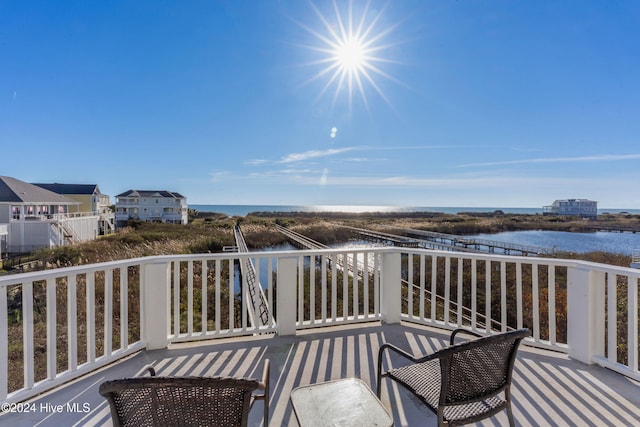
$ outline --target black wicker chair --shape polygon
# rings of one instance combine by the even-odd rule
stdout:
[[[511,403],[510,386],[517,349],[522,339],[530,335],[529,329],[522,329],[481,338],[455,345],[455,336],[460,333],[466,333],[480,337],[479,335],[463,329],[456,329],[451,335],[450,342],[451,346],[426,356],[416,357],[390,344],[384,344],[379,348],[378,361],[377,393],[380,398],[382,377],[388,377],[398,382],[409,390],[428,406],[438,416],[438,426],[450,426],[466,424],[490,417],[506,409],[510,425],[514,425]],[[392,350],[414,363],[382,372],[383,354],[385,350]],[[498,396],[504,391],[504,398]]]
[[[109,402],[114,426],[132,426],[136,427],[149,426],[247,426],[249,412],[254,400],[264,400],[264,426],[268,426],[269,410],[269,360],[264,361],[262,380],[237,378],[211,377],[157,377],[152,366],[145,367],[140,373],[149,372],[152,376],[130,378],[107,381],[100,385],[99,391]],[[262,390],[262,394],[253,394],[257,390]]]

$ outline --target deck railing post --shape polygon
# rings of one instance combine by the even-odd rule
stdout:
[[[169,301],[168,297],[170,289],[170,263],[163,261],[157,261],[152,263],[143,265],[143,271],[141,277],[141,286],[142,310],[141,317],[144,321],[142,329],[142,339],[146,346],[146,350],[160,349],[168,347]]]
[[[402,308],[401,303],[401,254],[398,252],[386,252],[382,254],[382,274],[380,286],[381,290],[381,299],[380,303],[381,311],[381,319],[383,323],[392,324],[401,322],[401,312]]]
[[[568,267],[567,296],[568,311],[567,318],[567,343],[569,347],[569,357],[591,365],[595,356],[604,356],[605,296],[605,272],[594,271],[585,266]]]
[[[278,335],[296,335],[296,320],[297,294],[297,277],[298,257],[277,258],[277,280],[276,303],[276,319]]]

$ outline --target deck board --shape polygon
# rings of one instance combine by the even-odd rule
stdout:
[[[98,393],[99,384],[108,379],[132,376],[148,363],[154,364],[159,375],[215,375],[245,377],[260,377],[263,359],[271,360],[271,426],[297,426],[289,398],[292,389],[301,385],[347,377],[359,377],[375,389],[377,351],[381,343],[390,342],[416,353],[429,353],[445,346],[448,338],[448,331],[406,324],[386,325],[372,323],[301,331],[295,336],[283,337],[270,335],[246,338],[239,338],[173,345],[168,349],[141,352],[29,401],[33,412],[19,414],[13,413],[0,416],[0,425],[23,426],[111,425],[110,414],[106,402]],[[550,425],[611,426],[640,425],[640,384],[616,373],[594,365],[589,366],[570,359],[564,354],[521,346],[515,366],[512,390],[514,415],[519,425],[528,426]],[[415,398],[391,381],[383,380],[382,402],[392,414],[396,426],[436,425],[436,417]],[[500,414],[496,417],[477,424],[486,426],[507,425],[506,415]],[[257,402],[251,415],[250,425],[260,425],[262,402]],[[54,412],[57,404],[64,407],[61,413]]]

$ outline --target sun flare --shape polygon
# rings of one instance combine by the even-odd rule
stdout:
[[[370,8],[370,2],[366,2],[363,9],[354,12],[354,2],[340,3],[343,8],[347,5],[345,10],[340,8],[338,2],[333,0],[333,13],[324,14],[311,2],[311,6],[322,24],[321,28],[317,29],[305,24],[299,24],[314,37],[315,43],[302,46],[319,54],[320,58],[305,65],[315,66],[318,70],[307,82],[324,81],[318,97],[322,98],[328,92],[333,91],[332,104],[335,104],[340,97],[347,97],[350,112],[357,93],[366,109],[371,109],[367,93],[372,91],[391,106],[379,83],[380,78],[400,82],[383,70],[383,66],[396,62],[386,55],[396,45],[386,40],[395,27],[391,26],[382,27],[386,6],[377,11]]]
[[[349,37],[349,39],[343,41],[335,50],[334,60],[344,69],[349,72],[356,72],[363,68],[366,64],[366,51],[361,41],[353,37]]]

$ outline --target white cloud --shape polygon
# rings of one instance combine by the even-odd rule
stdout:
[[[253,166],[260,165],[268,163],[268,161],[264,159],[253,159],[245,162],[244,163],[245,165],[249,165]]]
[[[640,154],[628,154],[624,155],[597,155],[591,156],[569,157],[547,158],[538,158],[493,162],[473,163],[458,165],[457,167],[463,168],[467,167],[490,166],[525,164],[563,163],[564,162],[598,162],[619,161],[640,159]]]
[[[300,153],[295,153],[289,154],[281,158],[280,163],[289,163],[303,161],[310,159],[330,156],[346,152],[355,150],[357,148],[351,147],[344,148],[337,149],[319,150],[311,150],[306,152]]]

